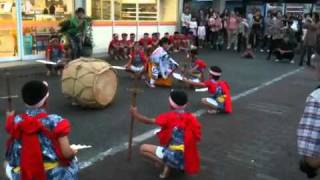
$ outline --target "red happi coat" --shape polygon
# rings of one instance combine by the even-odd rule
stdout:
[[[217,86],[220,86],[224,95],[226,96],[225,103],[225,112],[227,113],[231,113],[232,111],[232,101],[230,92],[230,88],[229,84],[225,81],[221,80],[215,82],[211,82],[210,80],[206,82],[205,83],[208,88],[209,93],[214,94],[216,93]]]
[[[197,145],[200,140],[201,136],[201,126],[196,117],[189,113],[167,112],[169,113],[164,113],[159,115],[156,119],[156,124],[161,127],[161,131],[157,133],[161,146],[168,146],[171,140],[173,128],[176,127],[182,128],[184,131],[184,163],[185,171],[189,174],[195,174],[199,172],[200,168],[200,158],[198,150]]]
[[[40,120],[49,116],[45,113],[41,113],[35,116],[30,116],[26,114],[20,115],[23,120],[22,122],[16,124],[14,121],[15,116],[9,116],[6,121],[5,130],[10,134],[10,138],[7,142],[7,152],[13,142],[18,139],[21,140],[21,144],[20,165],[21,180],[46,180],[46,173],[44,167],[44,163],[42,155],[41,146],[38,135],[41,132],[51,140],[54,149],[59,159],[59,164],[62,166],[68,166],[70,162],[69,160],[63,157],[61,149],[57,140],[58,138],[69,134],[70,130],[70,125],[67,120],[63,120],[51,131],[42,124]]]
[[[147,68],[148,66],[148,60],[146,56],[145,55],[144,51],[143,50],[139,50],[139,52],[138,52],[143,63],[144,63],[144,67]],[[130,53],[130,57],[132,58],[132,61],[134,61],[136,54],[137,53],[133,51]]]

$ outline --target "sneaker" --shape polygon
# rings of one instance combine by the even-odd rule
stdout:
[[[230,46],[229,47],[228,45],[227,50],[230,50]]]
[[[149,88],[155,88],[155,85],[150,83],[148,80],[145,80],[145,82]]]
[[[275,62],[279,62],[279,59],[275,59]]]
[[[307,177],[309,178],[313,178],[317,176],[317,169],[314,168],[310,166],[302,159],[301,161],[300,159],[299,166],[300,170],[305,173],[306,173]]]
[[[238,49],[235,45],[234,50],[235,51],[239,50]]]
[[[265,51],[262,49],[260,49],[260,52],[263,53]]]
[[[211,109],[206,112],[209,114],[217,114],[218,112],[218,111],[214,109]]]
[[[293,60],[291,60],[290,63],[293,64],[296,62]]]

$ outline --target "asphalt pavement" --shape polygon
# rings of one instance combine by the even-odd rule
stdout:
[[[304,69],[275,83],[268,86],[268,82],[284,74],[297,70],[298,66],[294,64],[282,63],[277,63],[265,60],[265,55],[259,54],[256,60],[240,59],[238,53],[232,52],[215,52],[207,50],[202,50],[199,55],[210,65],[219,65],[223,70],[223,78],[230,83],[233,97],[256,87],[261,87],[258,91],[241,98],[234,103],[234,113],[230,115],[204,115],[200,117],[203,127],[203,137],[200,146],[202,161],[202,169],[199,175],[192,177],[174,173],[173,177],[177,179],[210,179],[225,180],[276,179],[280,180],[303,179],[303,177],[297,170],[296,164],[297,158],[295,140],[295,130],[301,114],[306,96],[317,84],[308,69]],[[81,151],[78,157],[83,166],[90,166],[81,170],[80,179],[148,179],[158,179],[159,170],[155,169],[138,155],[136,145],[134,149],[134,157],[130,163],[126,162],[126,152],[124,151],[108,156],[100,162],[96,157],[102,152],[106,154],[111,150],[126,142],[128,138],[128,129],[130,117],[128,113],[130,94],[126,89],[132,86],[132,80],[125,72],[118,72],[119,84],[117,95],[113,103],[104,110],[90,110],[72,106],[70,101],[61,94],[61,83],[59,77],[45,77],[45,70],[43,66],[10,70],[11,74],[13,94],[18,94],[22,84],[31,79],[48,80],[50,88],[50,101],[49,112],[60,114],[70,120],[72,124],[71,142],[92,145],[92,149]],[[142,112],[150,116],[154,116],[168,109],[167,96],[172,88],[164,88],[148,89],[144,83],[140,82],[140,87],[145,91],[138,96],[138,106]],[[194,93],[191,89],[187,89],[191,101],[190,111],[195,112],[200,109],[199,99],[207,93]],[[135,137],[154,128],[149,126],[135,124]],[[0,68],[1,77],[0,96],[6,95],[3,72]],[[14,100],[14,107],[20,113],[24,108],[20,98]],[[7,136],[4,131],[0,131],[0,142],[3,146]],[[6,106],[6,101],[0,101],[0,111],[4,113]],[[182,84],[176,82],[173,88],[184,88]],[[111,64],[124,64],[124,62],[118,62],[110,61]],[[176,55],[180,62],[184,59],[181,55]],[[156,144],[156,140],[154,138],[146,140]],[[4,121],[0,121],[0,127],[4,127]],[[4,154],[4,148],[0,148],[0,154]],[[91,164],[82,164],[92,162],[93,159],[98,161]],[[4,119],[3,113],[0,118]]]

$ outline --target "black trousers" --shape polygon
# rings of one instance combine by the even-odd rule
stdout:
[[[238,46],[238,52],[239,52],[243,51],[247,49],[247,38],[241,33],[239,33],[238,36],[238,43],[237,48]]]
[[[218,31],[214,32],[210,31],[209,38],[210,40],[210,44],[211,46],[215,46],[218,38],[219,33],[218,35],[219,32]]]
[[[311,46],[303,46],[302,49],[302,53],[300,58],[300,62],[299,65],[303,65],[305,55],[307,55],[307,63],[306,63],[309,67],[311,64],[311,58],[313,50],[313,47]]]
[[[288,59],[291,60],[294,58],[294,53],[292,52],[285,53],[281,54],[280,51],[278,51],[278,50],[274,52],[275,55],[278,60]]]
[[[274,54],[274,51],[278,48],[279,48],[280,43],[281,45],[282,39],[272,39],[271,42],[269,49],[269,51],[267,59],[270,59],[272,54],[273,52]]]
[[[249,41],[252,46],[253,49],[258,48],[260,44],[261,36],[261,30],[259,29],[252,29],[252,30],[249,37]]]

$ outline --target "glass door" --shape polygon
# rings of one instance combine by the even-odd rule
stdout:
[[[15,0],[0,0],[0,62],[2,61],[6,61],[19,60],[18,41],[17,22],[16,20],[17,18],[16,4]]]
[[[21,4],[22,31],[22,38],[21,42],[23,50],[23,60],[30,60],[34,59],[45,58],[46,51],[51,37],[57,33],[58,27],[59,22],[63,20],[71,17],[74,11],[74,0],[18,0]]]

